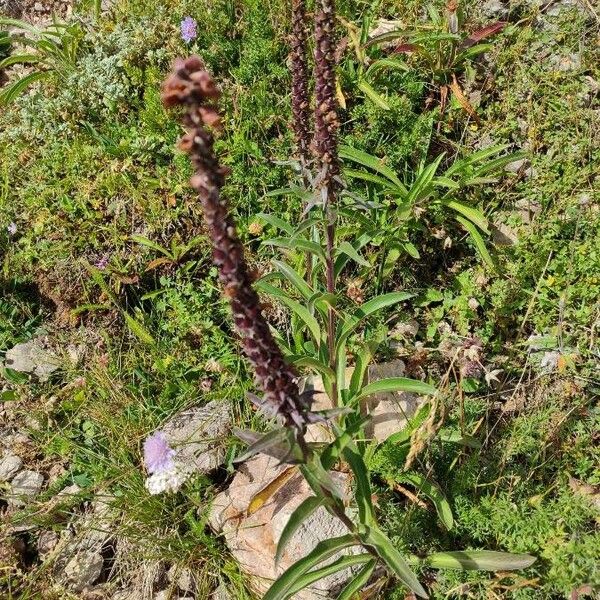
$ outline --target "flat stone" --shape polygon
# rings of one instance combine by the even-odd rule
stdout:
[[[247,576],[249,587],[261,598],[273,581],[295,562],[310,552],[318,542],[345,534],[347,530],[341,522],[321,507],[305,520],[286,547],[279,565],[275,565],[274,559],[278,540],[293,511],[313,493],[299,472],[294,473],[289,480],[256,511],[248,515],[248,508],[255,495],[286,470],[293,467],[281,465],[277,459],[260,454],[240,466],[229,488],[215,497],[208,522],[214,530],[223,533],[229,550]],[[342,571],[319,581],[294,596],[295,600],[321,600],[329,590],[347,580],[349,571]],[[348,493],[350,478],[346,473],[331,473],[334,480],[339,486],[342,493]]]
[[[16,506],[24,506],[28,501],[32,500],[40,493],[44,480],[43,475],[35,471],[25,470],[17,474],[12,481],[10,494],[7,499],[9,504]]]
[[[40,338],[35,338],[27,342],[18,344],[6,352],[5,359],[5,366],[19,372],[35,375],[42,382],[47,380],[51,374],[60,367],[60,361],[56,355],[46,349]]]
[[[233,600],[227,589],[224,583],[220,583],[216,590],[213,592],[211,600]]]
[[[499,246],[512,246],[518,244],[518,234],[509,226],[503,223],[496,223],[491,225],[492,239],[493,243]]]
[[[64,569],[64,574],[66,578],[70,583],[70,588],[75,592],[80,592],[89,587],[101,576],[104,560],[100,553],[85,553],[83,554],[78,554],[68,561]]]
[[[10,481],[18,472],[21,468],[23,463],[21,458],[13,454],[6,454],[0,461],[0,481]]]
[[[208,473],[221,465],[225,457],[227,448],[227,438],[231,430],[232,423],[230,405],[225,401],[215,400],[201,407],[196,407],[182,411],[169,420],[161,429],[164,433],[171,447],[177,450],[176,460],[184,465],[189,471],[202,474]]]
[[[37,544],[37,548],[39,557],[43,561],[48,557],[57,545],[59,541],[59,535],[54,531],[50,530],[46,530],[41,532],[38,537]]]

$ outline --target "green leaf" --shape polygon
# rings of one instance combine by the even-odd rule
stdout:
[[[406,561],[385,535],[377,529],[369,529],[365,536],[361,536],[363,542],[373,547],[377,553],[385,562],[388,566],[409,589],[417,595],[423,598],[428,598],[427,594],[415,575]]]
[[[0,62],[0,71],[6,68],[15,64],[35,64],[41,61],[38,56],[34,54],[15,54],[17,55],[12,55],[6,58]]]
[[[5,390],[0,393],[0,402],[9,402],[18,400],[16,392],[13,390]]]
[[[144,325],[137,320],[132,316],[124,311],[123,310],[123,315],[126,322],[129,328],[139,340],[146,344],[151,345],[155,345],[156,341]]]
[[[384,378],[364,386],[355,400],[360,400],[370,395],[397,391],[410,392],[425,395],[434,395],[437,391],[435,387],[421,381],[403,377],[395,377],[391,378]]]
[[[488,250],[484,240],[477,228],[472,222],[460,216],[456,216],[456,220],[466,229],[474,243],[477,250],[484,261],[490,268],[495,269],[496,265],[494,260]]]
[[[135,234],[131,236],[132,241],[144,246],[155,250],[171,259],[174,258],[171,252],[159,244],[148,238],[141,235]]]
[[[375,171],[385,177],[397,187],[405,193],[407,193],[406,187],[404,185],[397,176],[394,171],[385,165],[381,159],[367,153],[346,145],[341,145],[339,152],[340,157],[362,165]]]
[[[399,29],[386,32],[372,37],[366,42],[364,46],[365,48],[387,42],[392,41],[397,39],[409,37],[414,34],[414,30],[401,30]]]
[[[376,183],[388,188],[395,185],[387,179],[371,173],[367,171],[361,171],[354,169],[344,168],[344,174],[348,177]],[[397,189],[394,186],[393,189]]]
[[[442,523],[447,530],[451,530],[454,524],[452,511],[449,503],[445,496],[439,487],[421,475],[416,473],[402,473],[399,478],[399,481],[409,483],[415,487],[428,498],[431,500]]]
[[[274,215],[270,214],[262,213],[258,213],[255,217],[269,224],[275,228],[285,231],[287,234],[292,235],[293,233],[293,229],[292,225],[280,218]]]
[[[324,499],[314,496],[310,496],[303,501],[293,512],[285,526],[278,541],[275,559],[275,563],[279,564],[283,552],[287,544],[304,521],[324,503]]]
[[[309,299],[313,294],[313,290],[306,282],[302,276],[292,267],[286,262],[278,260],[273,260],[272,263],[289,283],[299,291],[304,298]]]
[[[441,162],[445,156],[443,152],[430,164],[421,169],[416,179],[410,188],[407,198],[407,203],[412,204],[422,199],[431,193],[434,189],[430,185]]]
[[[361,525],[373,526],[375,522],[370,486],[367,467],[355,444],[351,443],[343,449],[343,455],[350,466],[355,476],[356,488],[355,496],[359,513],[359,518]]]
[[[297,249],[309,252],[324,261],[325,259],[325,255],[323,249],[318,243],[302,238],[285,238],[281,237],[267,240],[263,243],[266,245],[271,245],[276,247],[280,247],[297,250]]]
[[[357,263],[363,266],[371,267],[370,263],[364,259],[350,243],[346,241],[344,241],[337,246],[336,252],[336,256],[339,256],[341,254],[345,254]]]
[[[342,270],[350,259],[348,255],[344,253],[339,254],[335,260],[334,271],[336,278],[342,271]],[[357,251],[363,247],[371,241],[373,237],[370,233],[363,233],[352,243],[352,247]]]
[[[386,69],[399,70],[405,72],[410,72],[410,67],[406,63],[400,60],[392,58],[384,58],[373,61],[365,73],[365,77],[368,78],[372,77],[376,72],[382,69]]]
[[[391,293],[380,295],[368,301],[355,311],[351,316],[342,326],[337,336],[336,346],[338,350],[348,337],[358,326],[364,319],[385,308],[406,300],[414,296],[414,294],[403,292],[391,292]]]
[[[376,565],[376,560],[372,559],[371,561],[367,562],[361,570],[355,575],[341,592],[337,599],[338,600],[353,600],[356,594],[361,591],[368,582]]]
[[[369,563],[373,560],[371,554],[364,553],[346,556],[341,557],[332,563],[315,571],[311,571],[299,578],[286,595],[288,599],[303,589],[311,585],[311,584],[332,574],[359,564]]]
[[[385,98],[380,94],[368,83],[363,78],[358,81],[357,87],[375,104],[384,110],[390,110],[390,107]]]
[[[473,207],[455,200],[444,201],[444,205],[460,213],[480,228],[485,233],[489,235],[488,222],[482,212]]]
[[[330,367],[313,357],[307,356],[302,356],[292,355],[286,358],[291,363],[299,367],[308,367],[322,374],[322,376],[328,378],[332,381],[336,376]]]
[[[289,596],[289,591],[299,578],[315,566],[333,556],[342,550],[357,544],[355,536],[349,534],[320,542],[309,554],[295,563],[284,572],[272,585],[263,598],[263,600],[284,600]]]
[[[50,73],[46,71],[42,72],[36,72],[28,74],[2,89],[0,96],[0,106],[6,106],[12,102],[16,97],[30,85],[35,82],[49,77]]]
[[[517,554],[483,550],[474,550],[472,551],[458,551],[440,552],[432,554],[425,558],[423,562],[429,567],[441,569],[479,570],[492,571],[518,570],[527,568],[535,562],[536,558],[527,554]]]
[[[278,298],[283,303],[290,308],[307,327],[318,347],[321,343],[321,331],[320,326],[316,318],[310,313],[306,307],[289,297],[281,290],[261,280],[254,285],[257,289],[270,294]]]

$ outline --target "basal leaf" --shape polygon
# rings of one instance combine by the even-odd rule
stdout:
[[[497,571],[518,570],[527,568],[535,562],[536,558],[527,554],[517,554],[483,550],[471,550],[469,551],[456,551],[440,552],[430,555],[424,559],[424,563],[432,568],[447,569],[474,570]]]

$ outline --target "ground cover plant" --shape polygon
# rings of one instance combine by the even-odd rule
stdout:
[[[223,298],[199,201],[187,182],[193,172],[185,156],[172,150],[181,133],[176,116],[162,107],[160,88],[174,58],[197,53],[221,91],[222,127],[213,150],[227,173],[222,188],[274,341],[300,376],[318,373],[338,412],[324,415],[338,440],[327,447],[301,447],[297,457],[319,500],[361,526],[350,530],[365,547],[327,570],[355,565],[348,588],[330,591],[333,597],[407,598],[412,591],[434,598],[592,598],[598,588],[598,297],[600,273],[598,211],[598,16],[593,6],[557,2],[545,5],[471,2],[459,6],[416,2],[338,2],[336,22],[320,24],[338,44],[327,66],[338,77],[312,86],[313,22],[321,3],[279,2],[208,0],[199,3],[141,1],[76,4],[66,24],[81,35],[65,69],[57,69],[41,55],[28,69],[17,66],[26,51],[13,24],[1,50],[3,91],[12,90],[0,118],[0,246],[2,250],[0,349],[2,356],[2,459],[15,455],[44,481],[39,495],[22,506],[9,501],[15,475],[1,482],[3,519],[0,585],[8,598],[212,597],[217,588],[238,599],[257,593],[226,539],[209,528],[212,502],[243,468],[245,446],[233,435],[223,436],[224,464],[212,472],[169,481],[157,476],[172,457],[159,432],[181,409],[226,401],[242,438],[251,443],[268,434],[259,448],[283,461],[293,457],[267,409],[283,410],[268,393],[265,402],[240,351],[248,342],[234,334],[228,296]],[[428,401],[386,441],[369,443],[363,420],[369,392],[412,392]],[[74,534],[99,530],[114,533],[101,547],[101,567],[86,585],[64,576],[59,554]],[[440,52],[483,33],[486,45],[446,70],[432,71],[419,55],[398,44],[440,45]],[[32,339],[44,344],[61,365],[46,378],[12,368],[12,348]],[[285,597],[324,574],[315,554],[273,586],[272,597]],[[347,462],[356,500],[336,499],[337,489],[314,461],[305,462],[307,452],[331,465]],[[340,172],[322,168],[330,153],[331,108],[339,104]],[[301,432],[311,397],[302,396],[283,413],[292,432]],[[22,15],[6,4],[7,15],[42,31],[53,23],[25,9]],[[367,362],[396,365],[392,379],[367,380]],[[489,551],[535,556],[535,563],[477,563],[500,558]],[[104,497],[110,507],[109,523],[88,520]],[[164,463],[143,459],[146,440],[153,440]],[[316,160],[311,137],[314,96],[318,101]],[[269,503],[285,476],[252,501]],[[40,71],[45,75],[27,87],[12,84]],[[465,558],[490,571],[431,567],[466,567]],[[191,573],[189,590],[172,573]],[[284,397],[294,399],[293,380]]]

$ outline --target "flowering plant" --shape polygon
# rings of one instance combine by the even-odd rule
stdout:
[[[340,274],[354,263],[362,263],[360,240],[344,241],[336,227],[339,212],[338,197],[342,184],[338,156],[334,42],[335,14],[333,0],[318,0],[315,13],[315,101],[312,158],[309,153],[307,58],[303,26],[305,12],[302,0],[293,1],[295,38],[292,47],[294,129],[303,167],[316,194],[300,223],[293,226],[278,217],[266,218],[284,233],[268,243],[285,250],[289,259],[273,261],[277,271],[253,284],[231,214],[221,192],[227,172],[213,152],[213,131],[219,128],[219,91],[198,56],[178,61],[162,92],[164,105],[184,107],[183,122],[187,130],[179,145],[191,158],[195,171],[190,184],[198,192],[225,296],[230,300],[234,320],[244,352],[254,370],[256,384],[264,396],[250,396],[267,416],[276,418],[280,425],[264,435],[238,430],[236,434],[250,445],[239,461],[261,452],[298,466],[314,493],[293,512],[279,539],[276,558],[281,558],[284,548],[305,519],[321,506],[343,521],[349,533],[322,542],[280,576],[264,596],[266,600],[287,599],[323,576],[358,565],[360,569],[338,598],[349,599],[366,584],[378,564],[384,564],[413,593],[426,599],[427,592],[412,570],[413,563],[436,568],[514,569],[528,566],[535,560],[530,556],[477,551],[443,552],[420,558],[403,556],[380,528],[372,498],[367,461],[378,445],[366,436],[366,398],[382,392],[408,391],[433,398],[420,422],[433,430],[438,392],[431,384],[404,377],[393,377],[367,383],[367,368],[384,336],[379,328],[373,331],[363,328],[373,314],[412,298],[412,294],[401,291],[378,296],[353,309],[346,308],[337,284]],[[295,319],[291,343],[272,332],[262,312],[256,290],[273,295],[291,310]],[[307,368],[320,375],[333,408],[328,411],[312,411],[312,394],[300,392],[296,370]],[[156,476],[171,470],[172,453],[159,434],[147,443],[147,463]],[[353,474],[356,517],[351,516],[343,496],[329,472],[336,465],[343,462]],[[308,424],[329,421],[334,435],[330,444],[312,444],[305,439]],[[452,525],[445,499],[425,478],[409,474],[410,480],[442,507],[442,518]],[[349,358],[355,364],[351,377],[346,375]],[[422,433],[421,427],[413,427],[407,439]],[[340,557],[322,569],[318,567],[336,555]],[[415,443],[410,453],[413,460],[420,444]],[[355,553],[345,554],[351,547],[362,548]],[[280,280],[281,286],[272,285],[271,280]]]

